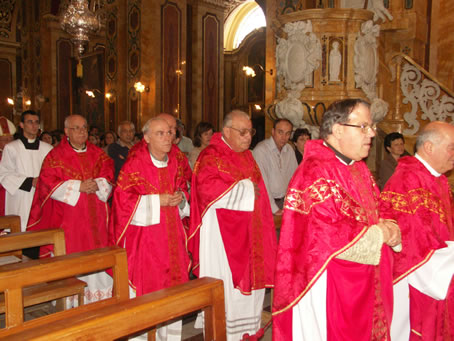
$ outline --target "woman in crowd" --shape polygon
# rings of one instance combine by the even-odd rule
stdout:
[[[113,131],[109,131],[105,133],[103,138],[104,144],[103,150],[107,153],[108,148],[110,144],[115,143],[117,139],[116,136],[116,135]]]
[[[311,139],[311,135],[308,129],[304,128],[299,128],[297,129],[296,129],[293,135],[292,142],[294,143],[295,147],[295,154],[298,164],[300,164],[303,158],[306,141]]]
[[[405,144],[403,135],[397,132],[394,132],[387,135],[384,140],[384,146],[387,154],[380,164],[379,177],[378,183],[381,191],[388,180],[394,172],[397,165],[398,159],[404,154],[405,150]]]
[[[89,134],[88,141],[93,144],[93,145],[98,146],[98,141],[97,136],[93,134]]]
[[[53,138],[50,132],[44,131],[43,131],[40,136],[39,138],[40,140],[45,142],[51,145],[53,145]]]
[[[200,122],[196,127],[194,135],[193,143],[194,147],[189,153],[188,160],[189,158],[189,163],[192,169],[193,169],[196,161],[201,151],[208,146],[212,136],[214,132],[214,128],[212,124],[207,122]]]

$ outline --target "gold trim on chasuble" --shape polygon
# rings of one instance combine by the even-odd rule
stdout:
[[[140,172],[134,172],[125,174],[123,171],[120,171],[117,182],[117,186],[119,187],[124,191],[125,191],[132,187],[137,186],[144,186],[145,190],[147,194],[159,194],[159,190],[152,184],[146,179],[142,176],[140,176]]]
[[[331,198],[340,206],[339,208],[342,214],[354,219],[365,224],[368,224],[368,219],[365,210],[360,206],[358,202],[351,197],[344,189],[333,180],[321,178],[312,183],[313,184],[302,191],[294,188],[289,188],[286,197],[284,208],[306,215],[310,212],[313,206],[320,204]]]
[[[381,193],[381,198],[383,201],[391,203],[393,209],[400,212],[414,215],[419,208],[423,207],[436,214],[440,217],[440,221],[447,226],[447,218],[442,204],[439,199],[436,198],[434,194],[422,188],[411,190],[406,194],[387,191]]]

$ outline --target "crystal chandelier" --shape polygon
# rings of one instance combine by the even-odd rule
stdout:
[[[83,54],[85,44],[89,41],[89,34],[94,34],[100,29],[100,22],[96,15],[89,10],[87,1],[83,0],[71,0],[66,10],[61,16],[61,25],[62,29],[72,36],[71,41],[76,45],[79,56]]]

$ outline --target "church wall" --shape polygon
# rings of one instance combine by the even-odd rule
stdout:
[[[442,82],[451,89],[454,89],[454,79],[453,75],[454,65],[454,35],[449,33],[453,30],[453,22],[454,2],[450,0],[440,0],[436,1],[432,1],[432,16],[430,54],[429,72],[435,75]]]

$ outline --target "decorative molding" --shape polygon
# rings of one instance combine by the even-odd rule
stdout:
[[[313,72],[320,66],[320,62],[322,58],[322,49],[320,40],[312,31],[312,22],[309,20],[305,22],[303,21],[288,23],[284,26],[284,31],[287,33],[288,39],[278,38],[278,43],[276,49],[277,86],[279,91],[284,87],[291,90],[301,91],[307,86],[313,86]]]
[[[0,10],[0,37],[6,38],[10,38],[9,37],[11,33],[12,23],[14,15],[16,0],[3,0],[1,1]]]
[[[140,3],[135,2],[131,3],[128,9],[128,72],[128,76],[132,78],[136,77],[140,71],[141,67],[141,45],[140,41],[141,27],[140,25],[141,19]]]
[[[179,110],[180,99],[181,77],[179,77],[176,71],[180,69],[182,36],[182,12],[178,4],[168,1],[161,6],[161,59],[162,63],[161,70],[162,77],[161,104],[161,111],[173,114]]]
[[[403,65],[400,81],[400,87],[404,97],[402,101],[405,104],[411,103],[411,112],[405,112],[403,116],[409,127],[402,132],[406,135],[413,135],[417,133],[420,127],[417,115],[418,110],[423,111],[419,119],[431,121],[447,121],[447,117],[451,119],[451,125],[454,121],[454,98],[445,94],[441,97],[441,90],[438,84],[426,78],[422,80],[423,76],[421,72],[414,66],[410,64]]]
[[[203,49],[203,68],[202,82],[203,86],[202,99],[203,107],[202,116],[202,120],[210,122],[216,127],[218,126],[219,98],[220,61],[220,54],[222,50],[222,46],[220,45],[221,23],[215,14],[207,13],[202,17],[203,29],[202,28],[203,35],[202,39]]]

